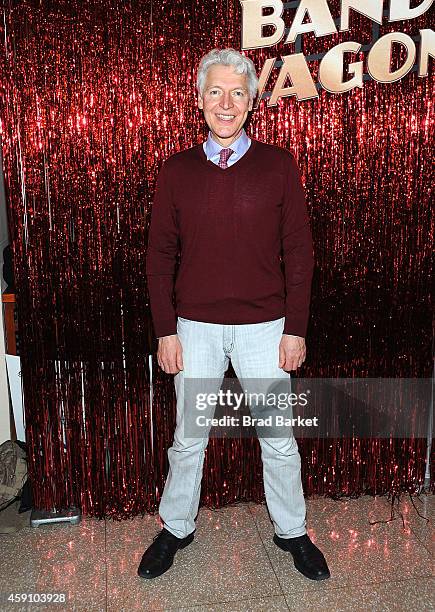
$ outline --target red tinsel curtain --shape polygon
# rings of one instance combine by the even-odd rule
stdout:
[[[237,0],[80,1],[5,0],[0,27],[0,99],[1,143],[15,276],[29,468],[36,508],[79,506],[88,515],[122,518],[157,509],[167,470],[166,448],[171,444],[175,418],[173,379],[157,366],[145,275],[147,233],[156,177],[162,161],[172,153],[202,141],[208,131],[196,106],[195,69],[202,55],[213,47],[241,46],[241,7]],[[399,82],[386,85],[365,79],[363,89],[335,96],[319,88],[319,98],[301,102],[291,97],[268,109],[262,101],[246,129],[255,138],[284,146],[296,154],[305,185],[315,245],[316,265],[304,377],[430,377],[432,373],[433,303],[433,219],[431,212],[433,129],[433,77],[419,78],[414,70]],[[424,480],[426,439],[414,438],[388,440],[352,439],[301,439],[304,492],[331,496],[415,492]],[[208,443],[201,502],[214,507],[239,500],[263,500],[261,461],[258,440],[213,439]],[[343,40],[355,40],[364,45],[354,61],[363,60],[376,32],[367,18],[353,13],[350,32],[316,39],[313,34],[303,35],[300,49],[307,57],[321,54]],[[376,35],[398,30],[414,36],[429,23],[428,13],[416,20],[382,25]],[[295,44],[249,52],[259,71],[267,57],[295,52]],[[338,1],[328,3],[334,16],[340,15]],[[317,83],[317,62],[308,64]]]

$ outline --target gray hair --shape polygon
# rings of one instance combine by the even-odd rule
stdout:
[[[245,74],[247,77],[249,95],[251,99],[255,98],[258,88],[258,79],[255,67],[252,60],[233,48],[229,48],[221,49],[215,48],[203,56],[199,64],[197,75],[197,88],[199,93],[203,96],[205,85],[207,72],[210,66],[217,64],[232,66],[237,74]]]

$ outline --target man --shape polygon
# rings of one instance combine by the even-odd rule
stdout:
[[[155,578],[169,569],[177,551],[193,541],[199,504],[204,455],[209,435],[187,437],[186,424],[194,407],[184,400],[186,379],[207,379],[216,381],[213,391],[218,391],[230,359],[239,380],[247,386],[269,379],[290,381],[290,370],[295,370],[306,360],[305,335],[308,321],[313,262],[313,248],[303,188],[294,156],[285,149],[249,138],[243,127],[257,92],[258,80],[252,61],[232,48],[211,51],[201,59],[197,77],[198,103],[210,130],[207,141],[171,156],[163,165],[158,178],[150,228],[146,268],[153,322],[159,342],[157,359],[164,372],[174,374],[177,400],[177,422],[173,445],[168,451],[170,468],[159,508],[164,527],[143,555],[137,574],[145,578]],[[292,554],[296,568],[308,578],[318,580],[330,577],[325,557],[307,535],[298,446],[290,427],[284,437],[260,438],[266,501],[275,530],[274,543]],[[181,256],[175,287],[176,307],[172,304],[176,256],[180,250]],[[283,276],[280,264],[281,253],[285,267]]]

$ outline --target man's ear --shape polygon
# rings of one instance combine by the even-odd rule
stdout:
[[[201,95],[202,94],[198,94],[198,107],[199,109],[203,109],[203,99]]]
[[[248,108],[249,111],[251,111],[253,107],[253,98],[250,98]]]

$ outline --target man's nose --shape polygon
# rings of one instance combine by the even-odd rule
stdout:
[[[232,98],[230,92],[224,92],[223,97],[222,95],[221,106],[225,109],[229,108],[233,105]]]

